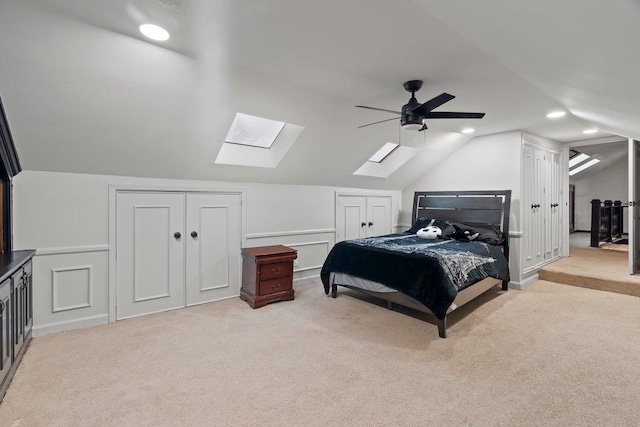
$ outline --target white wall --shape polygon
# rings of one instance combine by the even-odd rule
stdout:
[[[277,244],[291,245],[298,251],[293,284],[317,280],[320,268],[335,241],[335,191],[348,191],[366,194],[388,194],[392,196],[392,218],[395,227],[401,201],[401,193],[397,191],[381,191],[336,187],[173,180],[47,172],[23,171],[14,178],[14,249],[37,249],[34,261],[34,336],[108,322],[109,304],[109,185],[151,187],[172,190],[206,190],[243,189],[246,195],[246,218],[243,245],[248,247]],[[76,266],[91,271],[91,275],[65,274]],[[54,296],[58,307],[88,306],[61,310],[53,306]],[[78,283],[79,277],[86,282]]]
[[[512,287],[521,288],[527,286],[520,262],[520,247],[522,240],[523,230],[521,210],[523,185],[522,184],[522,151],[523,139],[553,150],[561,151],[561,144],[547,139],[516,131],[483,136],[472,139],[454,153],[429,170],[418,180],[402,192],[402,209],[400,215],[400,223],[404,226],[408,225],[411,219],[414,191],[463,190],[512,190],[510,220],[510,266]]]
[[[576,207],[575,230],[591,231],[591,200],[595,199],[606,200],[619,200],[623,202],[628,201],[628,162],[626,158],[623,158],[608,166],[600,172],[593,174],[589,174],[582,178],[578,174],[570,179],[570,183],[575,184],[576,198]],[[628,228],[627,216],[624,216],[623,230],[626,232]],[[625,208],[624,213],[629,213]]]
[[[483,136],[472,139],[458,150],[427,171],[419,180],[403,190],[401,218],[401,223],[407,225],[411,220],[413,196],[415,191],[462,190],[512,190],[512,212],[510,221],[512,230],[518,230],[519,224],[518,217],[520,196],[521,144],[521,132],[509,132],[499,134]]]

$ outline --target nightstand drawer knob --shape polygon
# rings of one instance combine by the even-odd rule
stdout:
[[[270,286],[272,290],[275,290],[281,287],[281,284],[279,283],[275,284],[273,284]]]
[[[279,267],[275,268],[271,268],[271,272],[274,274],[276,274],[280,273],[281,269],[282,268]]]

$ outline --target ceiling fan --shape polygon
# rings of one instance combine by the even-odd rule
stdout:
[[[419,91],[423,84],[422,80],[412,80],[404,83],[403,86],[411,95],[409,102],[402,107],[401,111],[396,111],[359,105],[355,107],[400,114],[400,123],[403,129],[422,131],[428,129],[424,121],[428,119],[458,118],[473,119],[479,119],[484,117],[485,113],[456,112],[433,112],[432,110],[449,101],[456,97],[445,92],[437,96],[422,104],[419,103],[415,97],[415,92]],[[392,120],[397,120],[397,118],[392,118],[360,126],[360,128]]]

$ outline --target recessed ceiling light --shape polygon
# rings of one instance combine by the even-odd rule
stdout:
[[[566,115],[566,112],[564,111],[554,111],[549,113],[548,113],[546,117],[549,118],[558,118],[562,117]]]
[[[471,128],[466,128],[462,130],[461,129],[461,133],[468,134],[475,132],[475,129]]]
[[[583,134],[593,134],[598,132],[598,130],[596,129],[587,129],[583,131]]]
[[[168,32],[163,28],[156,25],[150,24],[142,24],[139,28],[142,34],[151,39],[158,41],[164,41],[168,40],[170,36]]]

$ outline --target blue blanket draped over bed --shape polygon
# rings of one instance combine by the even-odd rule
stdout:
[[[401,233],[383,236],[338,242],[327,257],[321,271],[321,278],[326,294],[330,289],[329,276],[331,272],[339,272],[381,283],[399,291],[419,301],[432,311],[438,319],[444,319],[447,310],[460,290],[488,277],[492,277],[502,280],[509,280],[508,263],[502,252],[501,247],[479,242],[461,242],[454,240],[424,240],[411,233]]]

